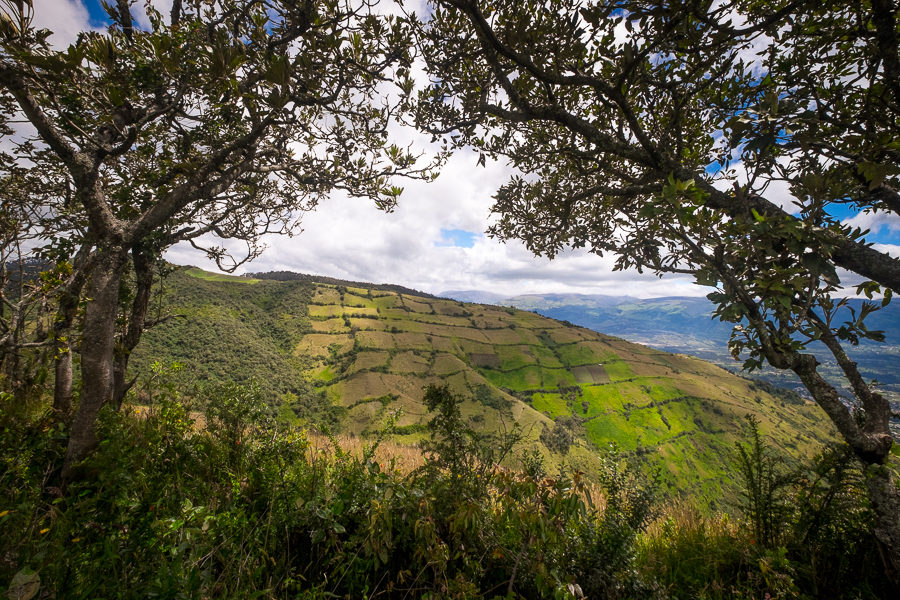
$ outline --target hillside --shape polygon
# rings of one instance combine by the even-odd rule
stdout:
[[[600,295],[566,294],[531,294],[508,297],[486,291],[444,291],[443,296],[465,301],[473,299],[503,306],[513,306],[603,332],[614,331],[622,338],[671,352],[685,353],[702,358],[731,370],[739,369],[741,364],[733,360],[726,346],[733,326],[712,317],[713,304],[704,297],[670,297],[643,299]],[[879,381],[883,391],[900,407],[900,376],[895,367],[900,356],[900,305],[893,303],[869,315],[866,322],[870,330],[884,332],[886,343],[863,340],[857,347],[846,347],[863,371],[865,377]],[[839,366],[824,346],[813,343],[810,348],[820,362],[822,375],[840,389],[847,385]],[[800,387],[800,382],[792,373],[774,369],[765,369],[753,375],[783,387]],[[859,313],[864,300],[850,299],[848,307]],[[851,312],[845,307],[842,319],[850,320]],[[847,396],[852,398],[852,391],[846,389]]]
[[[165,284],[171,299],[168,310],[179,315],[147,333],[133,360],[135,368],[146,370],[150,360],[184,363],[182,376],[196,381],[256,379],[283,416],[294,415],[362,436],[379,430],[390,415],[396,415],[399,442],[414,443],[422,437],[427,414],[422,404],[423,385],[446,381],[464,400],[463,413],[476,428],[489,431],[521,425],[528,447],[538,449],[549,466],[564,464],[590,473],[596,470],[600,450],[613,443],[626,453],[645,459],[648,470],[660,466],[665,486],[715,499],[727,485],[734,442],[741,439],[747,413],[756,414],[771,442],[792,456],[811,454],[828,435],[820,409],[787,394],[777,398],[758,385],[696,358],[656,350],[518,309],[466,303],[397,291],[314,280],[279,281],[215,275],[184,267],[171,275]]]

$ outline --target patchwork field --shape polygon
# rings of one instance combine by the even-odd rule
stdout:
[[[769,440],[790,455],[810,455],[832,436],[819,409],[786,394],[775,397],[753,383],[696,358],[670,354],[520,310],[430,297],[405,290],[317,282],[213,277],[194,269],[175,272],[170,285],[191,288],[192,294],[177,294],[192,304],[183,308],[196,318],[217,320],[231,314],[236,327],[253,327],[255,323],[269,323],[256,335],[278,359],[269,359],[278,369],[268,373],[264,362],[251,354],[255,349],[227,343],[211,352],[192,347],[192,340],[180,333],[187,324],[177,319],[147,333],[148,346],[169,348],[172,358],[186,365],[198,379],[228,379],[211,361],[255,364],[253,372],[282,416],[292,414],[313,424],[324,422],[348,435],[367,436],[381,430],[390,419],[397,425],[397,442],[415,443],[424,437],[428,415],[422,403],[423,388],[432,383],[447,383],[463,399],[462,412],[475,428],[492,433],[518,426],[523,437],[521,448],[537,449],[551,471],[560,465],[594,473],[603,453],[613,446],[623,455],[643,461],[648,471],[660,470],[662,485],[676,492],[707,495],[712,502],[729,493],[735,442],[745,439],[747,414],[755,414]],[[281,384],[286,369],[294,369],[291,385]]]
[[[298,348],[341,347],[328,363],[337,375],[331,380],[318,379],[319,387],[351,411],[350,431],[361,436],[374,432],[390,412],[402,407],[400,422],[410,424],[426,416],[421,410],[408,414],[421,401],[422,385],[446,381],[465,399],[465,413],[483,429],[495,429],[515,408],[519,419],[530,424],[525,430],[531,446],[540,449],[548,463],[576,465],[590,469],[600,452],[612,445],[661,469],[663,484],[678,488],[686,473],[699,489],[719,490],[730,469],[735,441],[743,439],[746,414],[755,414],[774,443],[792,454],[810,454],[830,434],[814,424],[819,418],[817,407],[799,403],[791,404],[752,388],[752,384],[708,363],[687,356],[672,355],[523,311],[399,293],[369,290],[365,297],[377,307],[377,325],[353,320],[336,329],[330,315],[349,313],[348,300],[310,307],[311,332],[298,342]],[[543,443],[558,428],[571,428],[576,442],[564,449]],[[383,377],[372,378],[372,372],[390,372],[412,383],[388,389]],[[313,299],[339,299],[341,295],[324,284],[316,284]],[[391,401],[381,401],[361,412],[361,402],[372,401],[392,393]],[[496,398],[485,405],[486,388]],[[333,338],[330,344],[321,335],[325,328]],[[406,433],[407,442],[417,437]]]

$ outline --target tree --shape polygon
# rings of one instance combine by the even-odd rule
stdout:
[[[39,174],[38,169],[22,167],[8,156],[0,156],[0,201],[0,336],[0,364],[17,403],[25,402],[32,387],[42,378],[52,351],[55,355],[66,330],[52,313],[55,298],[77,279],[68,265],[53,265],[49,268],[45,257],[34,251],[43,241],[56,235],[61,229],[72,230],[72,224],[51,208],[53,201],[61,196],[58,181],[47,171]],[[0,122],[4,135],[13,135],[13,131]],[[56,400],[53,407],[60,408]]]
[[[717,317],[735,323],[730,349],[750,370],[765,363],[795,372],[861,461],[868,465],[868,491],[891,576],[900,585],[900,493],[887,463],[892,445],[888,400],[860,372],[844,347],[883,336],[866,328],[865,317],[887,303],[900,287],[900,261],[865,240],[865,232],[842,224],[839,216],[859,212],[894,215],[900,212],[900,177],[900,64],[896,2],[887,0],[852,3],[795,0],[684,0],[680,2],[554,0],[550,2],[438,0],[418,35],[432,81],[419,97],[418,124],[436,136],[450,134],[457,146],[472,145],[485,157],[504,158],[520,172],[498,190],[493,209],[500,219],[489,231],[501,239],[521,239],[533,252],[551,257],[568,245],[617,256],[616,268],[692,275],[698,284],[711,286]],[[837,389],[822,378],[808,344],[820,340],[838,362],[855,399],[846,407]],[[840,277],[862,279],[856,290],[875,300],[856,314],[841,296]]]
[[[33,165],[50,162],[58,166],[71,193],[65,208],[84,220],[83,233],[68,232],[56,240],[69,249],[70,264],[81,247],[79,270],[85,274],[83,294],[86,298],[80,343],[82,389],[72,421],[63,479],[72,479],[73,469],[97,443],[95,424],[98,411],[126,388],[127,358],[145,325],[151,266],[167,247],[185,240],[202,249],[229,269],[261,252],[260,236],[272,232],[289,233],[297,229],[297,213],[314,208],[318,201],[334,190],[372,199],[389,210],[402,190],[392,183],[395,176],[428,177],[428,169],[416,169],[411,151],[389,143],[387,131],[401,104],[381,93],[384,81],[407,77],[410,60],[406,21],[377,14],[368,0],[279,1],[247,0],[173,0],[168,18],[148,7],[149,29],[135,27],[129,0],[108,7],[111,23],[106,32],[84,32],[72,46],[60,51],[48,45],[48,33],[31,27],[31,0],[4,0],[0,21],[0,103],[29,126],[28,142],[12,153],[16,164]],[[130,260],[137,278],[127,327],[116,346],[116,316],[123,273]],[[235,258],[215,238],[240,240],[246,244],[244,256]]]

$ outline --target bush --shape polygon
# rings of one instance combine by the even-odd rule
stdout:
[[[576,416],[563,416],[557,417],[552,428],[544,427],[539,437],[540,441],[550,450],[561,454],[567,454],[576,437],[583,435],[584,431],[582,423]]]
[[[735,466],[743,491],[745,520],[734,520],[725,515],[709,516],[687,507],[673,511],[641,541],[638,564],[645,580],[656,580],[671,599],[779,598],[876,599],[892,596],[873,531],[873,519],[866,497],[861,467],[847,446],[829,447],[809,464],[789,473],[782,458],[763,442],[756,423],[752,419],[749,444],[739,444]]]
[[[268,420],[253,385],[208,388],[205,424],[175,392],[155,393],[152,412],[104,410],[100,420],[100,447],[83,466],[85,477],[62,494],[51,484],[65,452],[65,430],[43,414],[12,418],[0,410],[4,436],[0,442],[0,521],[6,534],[0,541],[0,579],[53,598],[224,598],[419,597],[466,598],[481,597],[568,598],[581,589],[591,597],[610,597],[621,581],[634,582],[634,540],[643,523],[641,500],[614,475],[618,463],[612,463],[605,511],[592,507],[583,475],[547,479],[537,468],[527,475],[498,467],[497,462],[515,436],[498,442],[473,433],[460,417],[459,400],[444,386],[426,394],[435,413],[430,425],[429,462],[407,475],[374,459],[378,441],[356,456],[335,448],[328,452],[311,453],[304,431]]]
[[[744,511],[751,523],[756,543],[770,549],[778,546],[785,531],[785,523],[790,508],[787,499],[787,493],[796,476],[788,471],[781,460],[767,447],[763,445],[758,425],[758,419],[750,413],[746,417],[750,426],[750,444],[736,443],[738,455],[737,464]]]

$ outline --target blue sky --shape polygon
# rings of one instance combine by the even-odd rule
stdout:
[[[469,248],[473,247],[476,240],[482,235],[477,232],[466,231],[459,229],[440,229],[441,239],[435,242],[435,246],[441,247],[443,246]]]
[[[82,3],[87,10],[90,18],[90,24],[97,27],[101,26],[109,22],[109,16],[98,0],[83,0]],[[115,1],[110,0],[111,4],[115,7]]]

